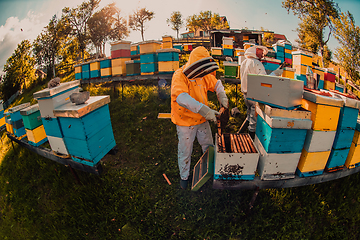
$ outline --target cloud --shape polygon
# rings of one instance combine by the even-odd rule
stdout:
[[[4,74],[3,72],[3,68],[5,64],[7,59],[12,55],[17,46],[21,41],[26,39],[32,41],[37,37],[46,25],[47,23],[40,21],[41,14],[36,15],[32,12],[28,12],[27,16],[25,18],[20,20],[16,17],[9,17],[6,21],[5,25],[0,25],[0,75]]]

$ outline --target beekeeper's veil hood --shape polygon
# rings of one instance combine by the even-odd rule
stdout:
[[[269,52],[268,51],[267,47],[263,46],[262,46],[257,45],[253,46],[249,48],[245,51],[245,54],[244,54],[246,58],[259,58],[256,55],[256,48],[259,48],[263,50],[264,55],[265,55]]]
[[[183,72],[187,78],[192,79],[196,78],[200,78],[206,75],[215,71],[219,68],[217,64],[214,59],[210,56],[209,52],[203,47],[201,46],[196,48],[190,53],[189,60],[183,69]]]

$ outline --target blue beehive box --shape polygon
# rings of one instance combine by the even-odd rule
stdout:
[[[101,69],[106,68],[110,68],[111,66],[111,59],[109,58],[104,58],[106,59],[101,59],[100,62],[100,67]]]
[[[272,46],[274,47],[273,48],[276,53],[277,51],[277,55],[279,53],[284,53],[285,49],[285,47],[277,44],[276,44]]]
[[[82,75],[82,79],[89,79],[90,77],[90,64],[86,63],[88,64],[83,64],[82,67],[82,73],[81,71]]]
[[[13,127],[14,134],[16,137],[20,137],[26,134],[26,132],[25,128],[23,124],[22,116],[20,112],[20,110],[30,106],[30,103],[25,103],[20,105],[19,105],[9,109],[8,111],[10,115],[12,127]]]
[[[159,62],[166,61],[179,61],[179,50],[174,48],[170,48],[166,49],[158,49],[157,52],[158,56],[158,60]]]
[[[98,70],[92,70],[94,71],[90,71],[90,78],[96,78],[100,77],[100,71]]]
[[[173,48],[177,49],[181,51],[183,50],[183,48],[182,44],[173,44]]]
[[[95,166],[116,144],[113,134],[108,105],[110,98],[109,96],[95,96],[88,99],[86,103],[80,105],[76,105],[72,103],[66,104],[54,110],[54,114],[59,120],[64,137],[65,144],[73,160],[89,166]]]
[[[153,63],[158,61],[158,58],[156,53],[150,53],[146,54],[141,54],[140,57],[140,63]]]
[[[318,83],[318,89],[324,89],[324,80],[322,80],[320,79]]]
[[[59,138],[63,138],[63,136],[62,131],[58,120],[55,116],[55,118],[42,118],[42,120],[46,134],[47,136],[51,136]]]
[[[233,49],[229,49],[225,48],[223,50],[223,55],[228,56],[233,56]]]
[[[292,59],[292,54],[290,53],[284,53],[284,57],[288,59]]]
[[[141,63],[140,67],[141,69],[141,73],[153,73],[158,71],[158,63],[156,62],[154,63]]]

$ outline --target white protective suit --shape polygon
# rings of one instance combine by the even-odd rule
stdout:
[[[263,65],[259,60],[256,54],[256,48],[260,48],[264,50],[264,55],[266,55],[268,51],[266,47],[262,46],[254,46],[247,49],[245,53],[245,60],[241,64],[240,70],[241,86],[241,90],[243,94],[246,106],[247,106],[247,116],[246,120],[250,122],[248,128],[249,132],[255,132],[256,127],[255,106],[255,102],[247,99],[247,84],[248,80],[247,75],[250,74],[254,74],[265,75],[267,74]],[[282,69],[276,69],[269,75],[277,76],[281,75],[283,71]]]

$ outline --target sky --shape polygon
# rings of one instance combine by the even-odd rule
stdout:
[[[299,20],[292,12],[288,13],[286,9],[282,8],[282,0],[174,0],[101,0],[99,9],[114,1],[121,11],[120,15],[126,19],[138,8],[145,8],[155,13],[154,18],[150,21],[146,23],[145,40],[159,40],[165,35],[171,35],[176,37],[176,33],[166,22],[173,11],[180,11],[185,21],[188,16],[209,10],[222,16],[226,16],[231,29],[241,29],[245,28],[258,30],[262,29],[273,31],[279,34],[284,34],[293,45],[297,36],[295,31],[298,26]],[[19,43],[23,40],[27,39],[33,41],[41,32],[48,23],[53,15],[61,16],[62,10],[65,7],[73,8],[81,4],[85,0],[0,0],[0,75],[3,74],[3,67],[7,60],[13,53]],[[336,0],[342,12],[350,11],[354,16],[356,25],[359,26],[360,22],[360,0]],[[129,35],[125,40],[133,42],[138,42],[142,41],[140,31],[131,31]],[[337,46],[337,39],[331,38],[328,44],[330,49],[334,51]],[[108,43],[105,50],[108,57],[110,54],[110,45]],[[184,27],[179,31],[182,33],[188,30]]]

